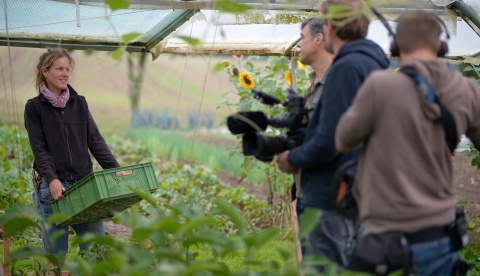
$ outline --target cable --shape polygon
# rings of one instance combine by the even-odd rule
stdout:
[[[210,67],[212,56],[212,52],[210,52],[207,66],[208,70],[206,70],[206,75],[204,80],[204,84],[199,107],[197,114],[197,118],[194,131],[194,134],[190,151],[190,159],[192,158],[193,148],[195,142],[196,134],[198,126],[200,115],[201,107],[202,107],[205,90],[209,72],[210,71]],[[217,16],[216,21],[214,35],[212,43],[212,50],[213,48],[216,40],[216,36],[218,28],[218,23],[220,15],[220,11],[219,10],[219,15]]]

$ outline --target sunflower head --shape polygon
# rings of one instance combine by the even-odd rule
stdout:
[[[239,74],[239,81],[244,88],[248,90],[253,89],[255,86],[253,79],[253,77],[247,72],[243,72]]]
[[[291,85],[291,72],[289,71],[287,71],[284,75],[285,80],[287,84]]]
[[[301,70],[306,70],[306,66],[299,60],[297,60],[297,64],[298,68],[303,69]]]

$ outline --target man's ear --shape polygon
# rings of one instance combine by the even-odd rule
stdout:
[[[333,34],[334,28],[330,21],[325,21],[325,26],[324,24],[325,28],[324,29],[326,34],[331,35]]]
[[[324,34],[322,33],[318,33],[315,37],[315,44],[317,45],[321,45],[325,40]]]

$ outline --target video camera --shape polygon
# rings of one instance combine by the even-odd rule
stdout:
[[[227,125],[231,133],[235,135],[243,133],[242,142],[243,155],[248,156],[254,156],[259,160],[265,162],[269,162],[273,160],[273,156],[284,151],[298,146],[302,143],[304,135],[304,129],[307,123],[305,114],[306,114],[304,99],[298,93],[291,89],[287,89],[288,95],[286,101],[282,103],[280,100],[266,93],[256,89],[251,89],[254,98],[259,100],[261,103],[272,106],[277,104],[281,104],[287,107],[288,112],[282,115],[269,118],[261,111],[241,112],[236,113],[227,117]],[[288,128],[286,137],[276,136],[266,136],[259,133],[266,130],[269,125],[276,128]]]

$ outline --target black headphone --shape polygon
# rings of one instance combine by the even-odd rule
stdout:
[[[388,22],[382,14],[374,7],[372,7],[372,11],[386,28],[389,34],[392,38],[392,41],[390,45],[390,52],[392,57],[399,57],[399,51],[398,47],[396,43],[396,39],[395,34],[389,25]],[[450,35],[448,33],[447,27],[443,20],[438,16],[434,14],[432,14],[439,22],[443,27],[446,34],[446,41],[442,40],[441,41],[441,46],[437,53],[438,58],[439,57],[445,57],[445,56],[448,52],[448,45],[447,41],[450,39]]]

